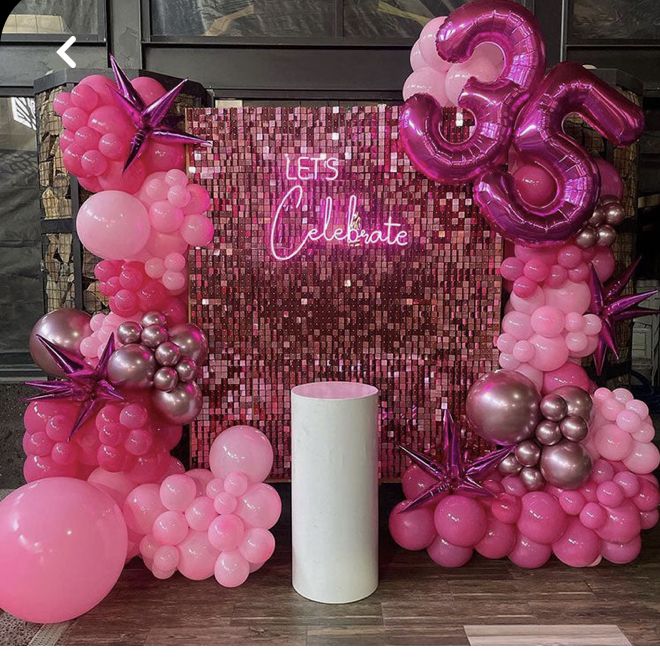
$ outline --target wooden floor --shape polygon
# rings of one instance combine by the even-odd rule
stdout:
[[[643,554],[630,566],[615,566],[605,562],[591,569],[571,569],[554,560],[544,567],[533,571],[516,568],[508,560],[490,561],[477,557],[462,569],[448,570],[435,565],[425,554],[408,552],[394,546],[384,528],[381,537],[381,582],[374,595],[360,602],[344,605],[327,605],[310,602],[297,595],[291,587],[290,527],[287,520],[277,525],[278,547],[272,560],[237,590],[221,589],[213,579],[192,583],[178,574],[165,582],[155,579],[138,560],[131,561],[112,593],[95,609],[72,623],[44,627],[18,643],[47,644],[75,645],[116,644],[288,644],[292,645],[363,644],[431,644],[435,645],[504,644],[660,644],[660,528],[645,533]]]

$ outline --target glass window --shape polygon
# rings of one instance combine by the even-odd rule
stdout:
[[[98,0],[22,0],[13,10],[3,28],[2,35],[37,34],[41,35],[56,34],[72,34],[78,37],[85,35],[93,35],[98,33]]]
[[[35,115],[33,98],[24,97],[1,97],[0,102],[0,206],[2,217],[0,224],[0,309],[4,310],[0,317],[0,353],[22,353],[26,351],[30,330],[43,311],[43,293],[40,274],[41,251],[40,244],[40,213],[37,171]]]
[[[151,0],[152,35],[160,36],[252,37],[256,38],[271,37],[292,38],[329,37],[334,34],[335,0],[226,0]]]
[[[639,40],[660,40],[660,3],[656,0],[637,0],[633,3],[629,0],[572,0],[570,4],[569,23],[569,37],[571,42],[602,40],[634,39]]]

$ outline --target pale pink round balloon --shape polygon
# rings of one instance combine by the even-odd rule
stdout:
[[[404,101],[416,94],[426,94],[432,96],[441,106],[445,106],[449,105],[448,99],[445,89],[445,74],[428,66],[414,71],[408,77],[404,83],[403,90],[403,97]]]
[[[175,474],[164,479],[160,487],[160,498],[165,507],[170,510],[182,512],[186,510],[192,503],[196,496],[197,490],[197,486],[194,480],[189,476],[185,474]]]
[[[120,509],[111,497],[86,481],[63,477],[42,479],[17,489],[0,502],[0,608],[18,618],[36,623],[56,623],[80,616],[98,604],[110,591],[118,579],[126,559],[128,538],[126,526]]]
[[[280,498],[276,490],[270,485],[263,483],[257,483],[252,485],[242,497],[238,501],[236,512],[249,527],[260,527],[269,529],[275,525],[281,514],[282,507]]]
[[[77,233],[84,246],[95,255],[107,259],[129,259],[139,253],[146,246],[151,231],[147,211],[143,204],[130,194],[115,190],[107,190],[95,194],[85,201],[78,213],[76,224]]]
[[[247,530],[238,548],[241,555],[252,564],[262,564],[268,560],[273,554],[275,547],[275,539],[270,531],[260,528],[252,528]]]
[[[447,71],[452,64],[445,61],[438,55],[436,44],[436,38],[438,31],[445,21],[447,16],[438,16],[428,21],[421,31],[418,41],[419,47],[423,58],[428,66],[432,67],[439,71]]]
[[[160,492],[158,484],[152,483],[147,483],[138,486],[129,493],[123,507],[123,512],[128,528],[137,533],[144,535],[151,533],[153,524],[157,517],[166,510],[160,499]]]
[[[246,581],[250,571],[250,563],[242,556],[238,550],[220,552],[214,567],[215,578],[221,586],[232,588],[238,587]]]
[[[271,470],[273,462],[273,451],[270,443],[265,435],[255,427],[241,425],[228,428],[217,436],[213,443],[210,451],[209,460],[210,467],[215,477],[225,479],[231,472],[243,472],[251,482],[261,482],[267,477]]]
[[[184,540],[178,544],[179,556],[178,571],[190,580],[203,580],[213,576],[215,564],[218,554],[217,550],[211,545],[206,532],[190,530]]]

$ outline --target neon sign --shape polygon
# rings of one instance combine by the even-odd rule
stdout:
[[[299,210],[305,197],[305,192],[300,182],[317,180],[334,181],[339,177],[339,160],[335,157],[327,157],[324,153],[317,156],[300,156],[292,158],[287,154],[285,158],[286,167],[285,171],[286,179],[295,183],[282,197],[273,216],[270,229],[269,245],[272,256],[279,261],[286,261],[292,259],[311,243],[319,242],[334,243],[344,243],[350,246],[369,245],[383,245],[404,247],[409,244],[409,233],[389,216],[382,227],[366,230],[361,227],[359,212],[359,197],[353,193],[349,195],[343,222],[334,222],[335,210],[338,206],[331,195],[327,195],[320,205],[320,226],[313,227],[306,231],[296,245],[289,249],[277,248],[277,240],[286,211]]]

